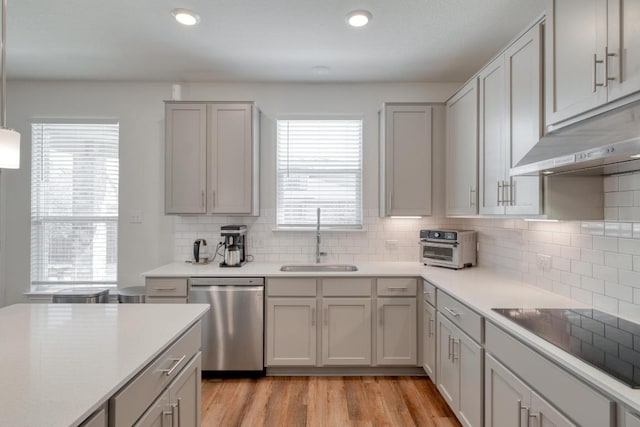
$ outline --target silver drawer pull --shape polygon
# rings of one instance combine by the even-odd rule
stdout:
[[[154,290],[161,291],[174,291],[178,289],[175,287],[171,287],[169,288],[166,287],[162,288],[153,288]]]
[[[462,315],[459,313],[458,313],[447,307],[444,307],[444,310],[451,314],[453,316],[457,318],[458,318]]]
[[[161,369],[160,372],[164,372],[166,376],[170,376],[174,371],[182,362],[186,357],[186,355],[181,356],[183,357],[177,358],[173,358],[167,359],[173,361],[173,363],[171,367],[166,369]]]
[[[434,319],[430,319],[429,322],[429,336],[433,336],[435,333],[435,329],[434,325],[435,323]]]
[[[454,338],[452,341],[452,360],[454,361],[458,359],[459,359],[460,345],[460,340]],[[458,346],[458,354],[456,354],[456,343]]]
[[[391,291],[407,291],[408,289],[408,287],[388,287],[387,289]]]

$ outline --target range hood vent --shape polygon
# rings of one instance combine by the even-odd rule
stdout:
[[[640,170],[640,100],[630,104],[549,133],[542,138],[510,171],[511,176],[521,175],[558,174],[571,173],[575,175],[607,175]]]

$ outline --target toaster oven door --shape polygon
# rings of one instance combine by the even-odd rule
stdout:
[[[421,241],[421,252],[422,262],[426,264],[438,265],[457,268],[458,266],[458,259],[459,248],[457,243],[439,243],[437,242]]]

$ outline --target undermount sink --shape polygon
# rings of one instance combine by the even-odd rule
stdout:
[[[280,269],[280,271],[293,272],[344,272],[358,271],[358,269],[355,265],[341,264],[293,264],[289,265],[283,265]]]

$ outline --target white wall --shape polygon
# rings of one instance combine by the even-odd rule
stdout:
[[[8,125],[22,133],[22,161],[20,170],[3,171],[2,191],[5,203],[0,206],[0,218],[5,218],[5,304],[24,301],[23,293],[29,289],[30,183],[30,121],[39,118],[114,118],[120,121],[120,215],[118,280],[121,287],[142,284],[141,273],[174,259],[181,235],[174,233],[174,219],[178,224],[184,221],[164,215],[164,106],[162,101],[171,97],[171,83],[111,82],[47,82],[11,81],[8,90]],[[371,213],[377,206],[378,159],[377,112],[382,102],[444,102],[459,85],[453,84],[262,84],[191,83],[182,86],[182,99],[203,100],[256,101],[263,113],[261,154],[261,207],[266,210],[275,208],[275,118],[287,114],[337,114],[362,115],[364,119],[364,207]],[[387,225],[387,230],[411,228],[400,246],[421,227],[421,223],[410,225]],[[128,224],[128,215],[131,210],[143,211],[143,224]],[[435,197],[443,198],[444,183],[439,179],[433,185],[441,191]],[[203,217],[195,222],[211,223],[213,218]],[[304,239],[299,242],[300,247],[308,247]],[[415,244],[417,236],[410,238],[411,244]]]

